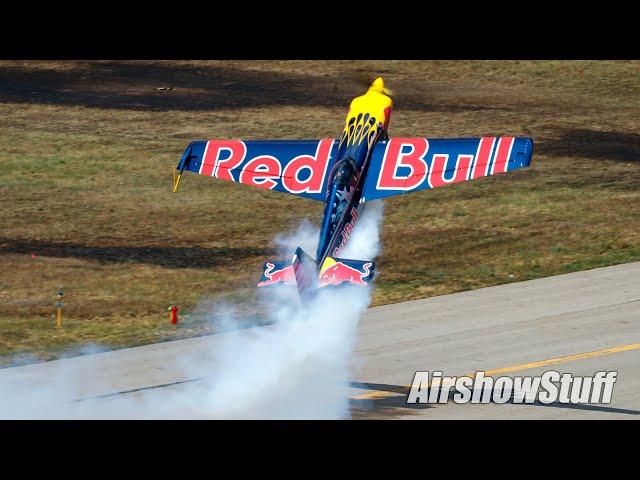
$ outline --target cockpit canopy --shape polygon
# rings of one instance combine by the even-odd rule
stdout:
[[[332,170],[331,177],[331,185],[336,185],[341,187],[346,186],[350,183],[357,169],[355,161],[352,158],[348,157],[341,160],[336,163]]]

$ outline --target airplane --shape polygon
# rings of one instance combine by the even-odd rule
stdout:
[[[368,202],[400,194],[441,187],[503,173],[529,166],[532,158],[533,142],[530,138],[513,136],[439,139],[425,138],[389,138],[388,131],[393,104],[390,90],[386,87],[382,78],[378,76],[364,94],[352,100],[340,139],[255,141],[239,140],[194,141],[187,146],[174,173],[174,193],[184,171],[270,190],[287,193],[326,203],[315,257],[298,247],[290,261],[265,261],[258,288],[277,284],[296,285],[302,299],[325,287],[345,284],[366,285],[373,280],[375,273],[375,260],[340,259],[340,253],[346,246],[357,221],[361,218]]]

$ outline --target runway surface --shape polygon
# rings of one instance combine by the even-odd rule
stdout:
[[[640,419],[640,262],[638,262],[396,304],[371,308],[360,322],[352,369],[352,383],[344,392],[350,399],[352,418],[461,419]],[[0,370],[0,389],[9,388],[15,382],[37,386],[63,372],[74,375],[76,383],[83,386],[80,391],[57,391],[53,393],[60,404],[80,407],[91,402],[102,402],[104,412],[117,411],[118,402],[137,397],[166,396],[169,392],[196,386],[211,366],[205,361],[227,333],[176,341]],[[443,371],[445,375],[461,375],[483,370],[492,375],[532,375],[551,370],[589,376],[600,370],[619,371],[611,403],[607,405],[535,404],[474,404],[406,405],[406,395],[417,370]],[[202,371],[192,365],[186,377],[179,359],[188,353],[190,357],[202,355]],[[187,409],[177,418],[190,418]],[[128,411],[126,417],[136,417],[136,412]]]

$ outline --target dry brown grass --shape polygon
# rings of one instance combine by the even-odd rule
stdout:
[[[0,62],[0,196],[2,215],[0,238],[0,354],[4,365],[16,354],[53,359],[61,350],[90,342],[111,347],[140,344],[215,331],[194,309],[202,298],[223,298],[230,301],[247,299],[260,272],[261,263],[274,253],[273,236],[295,226],[303,218],[320,221],[322,204],[194,176],[185,177],[179,195],[170,194],[171,174],[186,143],[197,138],[319,138],[338,134],[348,100],[362,91],[361,80],[381,73],[397,94],[390,134],[398,136],[464,136],[512,134],[534,137],[534,160],[530,169],[443,189],[388,199],[382,237],[384,246],[373,304],[394,302],[640,259],[640,134],[640,62],[275,62]],[[67,303],[63,329],[55,330],[51,318],[55,292],[63,285]],[[176,328],[168,325],[166,307],[174,301],[192,315]]]

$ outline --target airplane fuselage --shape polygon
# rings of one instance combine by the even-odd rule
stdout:
[[[356,223],[364,211],[365,203],[360,202],[371,155],[377,142],[387,137],[387,131],[393,106],[391,98],[385,94],[383,85],[376,87],[375,83],[366,93],[354,99],[351,103],[339,145],[336,158],[329,178],[325,208],[316,256],[317,263],[320,268],[327,256],[336,257],[346,245]]]

